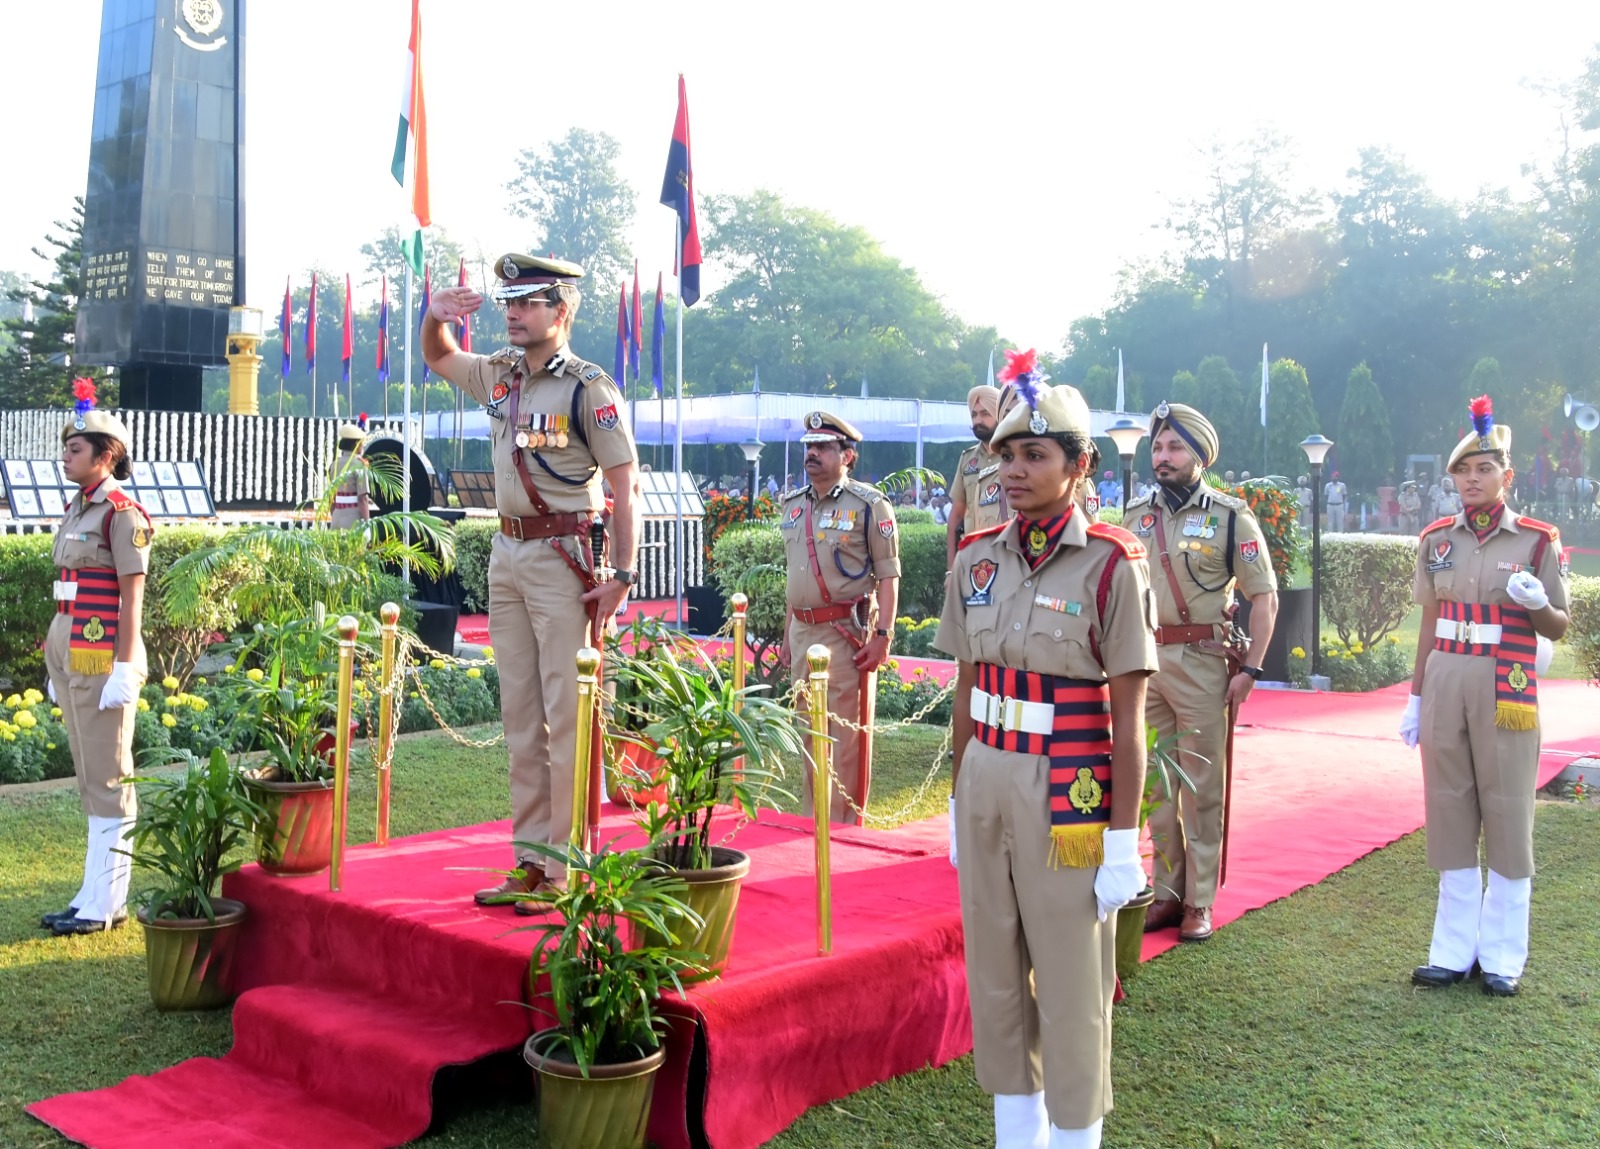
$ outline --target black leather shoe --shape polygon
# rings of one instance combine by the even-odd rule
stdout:
[[[1411,978],[1413,984],[1429,988],[1447,988],[1468,979],[1471,971],[1455,971],[1442,966],[1428,965],[1414,969]]]
[[[63,910],[46,913],[40,919],[41,928],[48,930],[53,928],[57,920],[64,920],[76,916],[76,909],[70,906]]]
[[[65,936],[96,933],[119,927],[127,921],[128,916],[125,910],[115,915],[109,922],[96,919],[86,919],[73,915],[58,920],[50,927],[55,936]]]
[[[1482,981],[1482,989],[1485,994],[1493,996],[1508,997],[1515,996],[1519,993],[1520,985],[1520,978],[1506,976],[1485,972]]]

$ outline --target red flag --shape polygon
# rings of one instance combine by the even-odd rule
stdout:
[[[314,270],[305,333],[305,357],[308,374],[314,374],[316,353],[317,298],[318,276]]]
[[[459,347],[464,352],[471,352],[471,329],[470,316],[464,315],[460,322]],[[467,287],[467,281],[464,257],[460,260],[460,266],[458,278],[458,286]]]
[[[632,300],[632,319],[630,332],[631,342],[631,365],[636,381],[642,373],[642,313],[638,266],[638,261],[636,258]]]
[[[675,253],[675,271],[679,277],[680,296],[685,306],[693,306],[700,296],[699,275],[702,259],[694,197],[689,125],[685,81],[680,73],[678,107],[660,203],[674,209],[679,217],[680,250]]]

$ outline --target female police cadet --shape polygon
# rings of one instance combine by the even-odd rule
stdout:
[[[1446,466],[1462,502],[1462,513],[1435,521],[1420,535],[1414,592],[1423,614],[1412,687],[1399,732],[1408,746],[1421,746],[1429,865],[1440,871],[1439,894],[1428,964],[1413,970],[1414,983],[1440,989],[1464,980],[1477,962],[1485,994],[1516,995],[1528,953],[1534,795],[1540,741],[1537,704],[1537,639],[1559,639],[1569,625],[1559,537],[1555,527],[1514,513],[1503,501],[1514,476],[1509,460],[1511,429],[1494,423],[1489,397],[1472,400],[1473,429],[1455,447]],[[1487,891],[1479,870],[1480,833],[1488,866]]]
[[[62,431],[62,463],[67,479],[79,486],[56,533],[52,562],[60,572],[53,591],[59,608],[46,636],[45,653],[51,694],[62,710],[83,808],[89,819],[83,885],[65,910],[44,916],[41,924],[59,936],[111,929],[125,921],[131,858],[123,850],[136,813],[135,788],[121,783],[131,774],[135,703],[147,669],[141,631],[143,593],[153,529],[146,511],[122,490],[119,481],[129,477],[129,433],[117,417],[94,408],[94,383],[82,378],[74,382],[78,410]]]
[[[1024,398],[1001,421],[993,438],[1012,521],[966,537],[956,557],[935,645],[959,661],[955,705],[951,861],[958,864],[977,1079],[993,1100],[999,1149],[1076,1149],[1099,1146],[1103,1115],[1111,1108],[1110,1063],[1115,911],[1146,886],[1135,829],[1144,776],[1144,679],[1157,668],[1148,565],[1141,544],[1121,528],[1086,521],[1076,495],[1089,476],[1089,412],[1076,389],[1043,387],[1029,354],[1012,356],[1008,369]]]

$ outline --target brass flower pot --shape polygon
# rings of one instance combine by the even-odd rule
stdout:
[[[278,876],[295,876],[315,874],[327,869],[331,860],[334,789],[330,781],[297,782],[250,780],[246,782],[267,812],[266,821],[257,827],[257,859],[263,870]]]
[[[538,1095],[538,1143],[541,1149],[645,1149],[647,1125],[656,1073],[665,1060],[665,1048],[659,1048],[643,1059],[626,1063],[591,1066],[587,1080],[572,1061],[535,1051],[545,1030],[528,1039],[524,1046],[524,1060],[534,1069]]]
[[[613,803],[634,807],[643,807],[652,802],[664,802],[666,785],[663,779],[663,766],[661,758],[654,752],[638,744],[616,739],[614,760],[608,762],[605,774],[608,796]]]
[[[1139,971],[1145,919],[1149,907],[1155,899],[1155,889],[1148,885],[1145,890],[1119,909],[1116,916],[1115,961],[1117,975],[1125,983]]]
[[[712,867],[698,870],[672,870],[673,875],[687,883],[688,889],[683,899],[703,920],[704,924],[698,931],[680,936],[677,947],[706,955],[704,972],[682,977],[684,981],[698,981],[720,976],[728,957],[733,937],[736,913],[741,887],[750,870],[750,857],[742,852],[721,846],[712,848]],[[649,930],[640,930],[642,944],[661,946],[670,945],[666,938]]]
[[[233,1000],[233,970],[241,929],[247,912],[244,904],[233,899],[213,898],[216,922],[205,919],[150,919],[146,909],[137,914],[144,931],[149,986],[153,1004],[162,1011],[215,1009]]]

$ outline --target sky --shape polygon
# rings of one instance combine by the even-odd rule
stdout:
[[[535,4],[482,0],[421,0],[434,222],[488,258],[529,246],[530,227],[505,210],[515,156],[585,126],[621,141],[621,172],[640,194],[633,239],[643,281],[672,266],[673,213],[657,204],[676,104],[676,74],[687,77],[696,186],[701,197],[768,189],[869,232],[968,324],[994,326],[1017,345],[1059,349],[1073,320],[1110,304],[1120,270],[1175,246],[1159,225],[1173,201],[1202,191],[1202,148],[1271,126],[1294,140],[1294,178],[1301,188],[1338,189],[1364,145],[1395,149],[1444,196],[1467,199],[1486,187],[1526,194],[1525,164],[1546,162],[1558,149],[1561,101],[1547,89],[1575,78],[1600,40],[1600,4],[1535,0],[1506,6],[1358,0],[1336,3],[955,4],[820,0],[797,6],[742,2]],[[406,201],[389,174],[410,0],[252,0],[247,15],[247,301],[273,314],[287,274],[302,280],[311,266],[359,272],[358,247],[406,216]],[[0,134],[11,172],[0,231],[0,269],[41,272],[30,251],[85,189],[100,0],[0,0],[0,72],[17,98]]]

